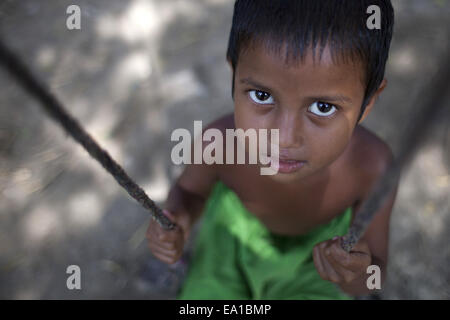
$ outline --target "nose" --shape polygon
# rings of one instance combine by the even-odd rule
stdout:
[[[303,143],[303,136],[304,124],[301,116],[294,110],[282,110],[277,120],[277,126],[275,127],[279,129],[279,145],[280,149],[293,149],[300,148]]]

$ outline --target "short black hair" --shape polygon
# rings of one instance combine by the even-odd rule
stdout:
[[[320,57],[325,46],[329,45],[333,60],[350,61],[360,61],[364,67],[366,89],[360,115],[361,117],[369,100],[379,87],[383,79],[393,31],[394,19],[394,11],[390,0],[236,0],[234,7],[234,11],[226,58],[231,62],[233,70],[232,97],[234,97],[234,74],[238,63],[239,55],[247,46],[256,42],[265,44],[268,49],[277,52],[286,44],[286,61],[304,59],[308,49],[311,47],[315,56],[316,47],[320,49]],[[372,5],[376,5],[381,9],[380,29],[368,29],[367,20],[371,14],[367,13],[367,8]]]

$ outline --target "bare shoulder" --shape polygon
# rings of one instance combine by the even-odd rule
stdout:
[[[222,163],[225,163],[227,149],[225,144],[226,142],[226,130],[229,129],[235,129],[234,117],[234,113],[228,113],[218,118],[207,125],[203,130],[204,132],[209,129],[215,129],[219,130],[224,138],[222,140],[222,148],[223,156]],[[203,141],[203,150],[210,142],[208,141]],[[216,165],[216,170],[219,170],[220,166],[218,168]]]
[[[350,152],[352,160],[350,161],[356,169],[352,170],[351,168],[354,184],[356,188],[357,201],[353,204],[353,213],[352,220],[368,197],[376,181],[386,170],[393,160],[393,154],[388,144],[369,130],[361,126],[357,126],[351,141],[352,146]],[[373,216],[369,225],[362,238],[366,241],[370,249],[373,262],[378,265],[384,270],[387,262],[389,231],[390,217],[396,196],[397,188],[396,186],[389,194],[387,198]]]
[[[371,131],[359,125],[356,128],[350,143],[350,155],[351,159],[349,162],[353,169],[355,169],[359,177],[363,178],[369,184],[383,174],[393,159],[393,154],[391,149],[388,144]]]
[[[213,121],[206,126],[204,130],[211,128],[219,129],[221,132],[225,134],[225,130],[228,129],[233,129],[235,128],[234,119],[234,115],[233,113],[229,113],[224,115]]]

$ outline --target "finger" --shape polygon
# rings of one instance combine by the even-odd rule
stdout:
[[[178,258],[162,256],[159,256],[155,255],[156,258],[165,263],[169,264],[173,264],[178,261]]]
[[[321,275],[324,280],[331,281],[330,276],[328,273],[327,269],[324,262],[324,255],[323,251],[326,247],[327,246],[327,242],[326,241],[321,243],[316,247],[317,249],[316,253],[317,265],[321,267],[322,275]]]
[[[168,250],[158,247],[152,247],[151,250],[153,254],[156,254],[164,256],[171,258],[176,257],[178,253],[177,252],[176,250]]]
[[[336,265],[338,265],[343,268],[348,269],[352,269],[352,259],[353,259],[352,255],[344,250],[341,246],[339,242],[335,242],[330,246],[329,250],[331,251],[331,255],[332,261],[334,261]],[[356,271],[358,270],[353,270]]]
[[[337,283],[342,282],[343,279],[341,277],[336,271],[330,263],[329,260],[331,253],[331,252],[328,247],[321,251],[321,255],[320,256],[322,260],[323,265],[330,281]]]
[[[162,212],[171,222],[176,224],[176,216],[172,213],[165,209],[163,209]],[[149,225],[149,229],[150,227],[155,228],[159,228],[163,230],[166,230],[155,218],[151,218]]]
[[[162,226],[158,225],[160,224],[153,220],[151,220],[147,229],[146,234],[146,238],[149,239],[154,236],[157,236],[164,232],[166,232],[165,231]]]
[[[190,222],[189,213],[181,211],[180,211],[175,214],[172,212],[166,209],[162,210],[166,216],[175,224],[175,229],[178,229],[183,232],[184,238],[187,239],[189,235],[190,231]]]
[[[167,242],[159,241],[156,239],[150,239],[149,242],[149,244],[163,248],[167,250],[174,250],[176,247],[176,242]]]
[[[177,246],[175,246],[172,248],[167,248],[163,246],[161,246],[161,244],[157,242],[149,242],[148,244],[149,248],[153,250],[157,250],[161,252],[169,253],[172,252],[177,251]]]
[[[361,240],[356,244],[350,252],[351,253],[361,253],[370,255],[371,253],[370,249],[367,242],[363,240]]]
[[[146,232],[146,238],[149,239],[153,236],[152,235],[156,234],[157,231],[155,227],[154,222],[152,219],[149,223],[149,225]]]
[[[168,230],[161,230],[161,231],[157,233],[158,240],[164,242],[174,242],[179,241],[179,239],[183,237],[182,231],[181,231],[179,227],[175,227],[175,229],[167,231]]]
[[[158,252],[156,252],[156,256],[157,255],[162,258],[166,259],[167,262],[172,263],[173,263],[180,259],[182,255],[182,252],[180,251],[175,251],[170,254],[166,254]]]
[[[323,264],[320,257],[319,247],[317,246],[315,246],[313,250],[313,260],[317,270],[322,279],[327,280],[329,280],[324,268]]]
[[[174,216],[174,213],[166,209],[163,209],[162,211],[163,213],[172,223],[177,224],[177,218],[175,214]]]
[[[152,251],[152,254],[159,259],[163,259],[170,260],[174,259],[176,257],[173,255],[167,255],[160,252],[154,251]]]
[[[163,228],[153,227],[150,226],[147,231],[146,236],[149,242],[158,243],[172,243],[176,241],[174,240],[170,240],[175,237],[172,234],[166,233],[167,232],[161,229]]]
[[[339,244],[331,248],[333,255],[334,259],[347,269],[355,272],[359,272],[363,269],[367,268],[371,262],[371,255],[364,252],[354,252],[352,251],[349,253],[342,249]]]
[[[335,241],[331,247],[332,255],[335,260],[346,269],[358,273],[370,264],[371,258],[369,247],[366,243],[360,243],[358,248],[362,251],[353,251],[348,252],[344,250],[340,244],[341,236],[339,239]]]
[[[370,264],[372,259],[371,256],[364,253],[354,253],[350,253],[351,258],[348,265],[348,269],[355,271],[362,269],[365,271]]]
[[[350,283],[351,282],[358,277],[361,272],[361,266],[358,270],[359,272],[357,273],[349,269],[348,268],[348,267],[343,265],[341,261],[336,260],[335,254],[331,254],[328,260],[336,272],[346,283]]]

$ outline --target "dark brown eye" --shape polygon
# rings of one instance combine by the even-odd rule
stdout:
[[[264,101],[271,97],[270,96],[268,93],[261,91],[256,91],[255,94],[258,99],[262,101]]]
[[[255,103],[262,104],[271,104],[273,103],[273,99],[271,95],[268,93],[263,91],[255,90],[250,90],[249,93],[250,97]]]
[[[315,102],[309,106],[308,110],[314,114],[320,116],[329,116],[335,113],[337,110],[336,106],[335,106],[331,104],[319,101]]]
[[[321,102],[316,103],[318,104],[318,108],[320,112],[325,113],[329,112],[331,109],[332,107],[333,106],[327,103]]]

